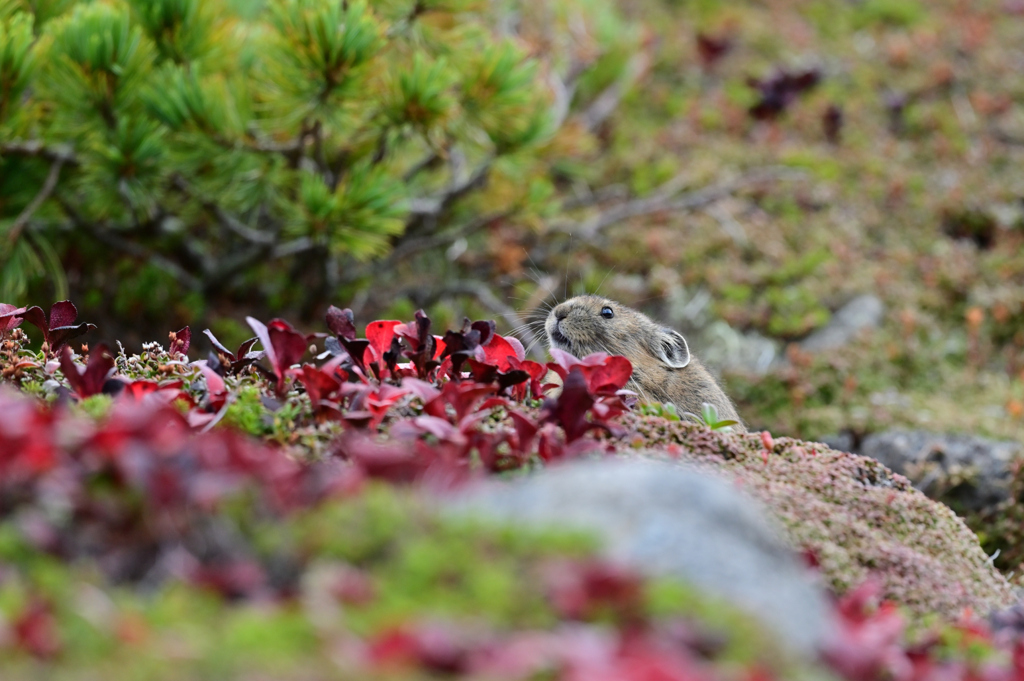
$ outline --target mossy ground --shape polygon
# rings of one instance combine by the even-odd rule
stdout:
[[[1024,189],[1018,169],[1024,161],[1023,85],[1017,47],[1024,39],[1024,25],[1014,5],[1000,0],[916,2],[909,0],[855,3],[838,0],[750,2],[623,0],[630,16],[648,27],[653,62],[648,75],[602,129],[592,154],[567,170],[569,180],[597,188],[613,181],[635,195],[646,195],[675,176],[687,188],[702,187],[756,168],[781,166],[803,172],[799,178],[757,183],[702,211],[645,215],[612,227],[597,237],[575,239],[554,230],[560,249],[541,238],[533,253],[563,253],[554,268],[521,253],[521,272],[509,296],[552,297],[597,290],[689,331],[723,320],[740,332],[757,332],[785,343],[798,339],[829,321],[831,312],[858,293],[880,295],[888,310],[881,329],[851,346],[759,376],[722,365],[727,388],[752,426],[810,440],[848,429],[860,434],[893,426],[913,426],[1014,438],[1024,437],[1024,334],[1019,333],[1024,315]],[[746,112],[758,94],[746,83],[777,68],[819,67],[823,81],[774,121],[756,122]],[[710,68],[702,68],[696,46],[697,32],[729,39],[732,48]],[[843,110],[843,124],[837,144],[827,139],[823,117],[832,104]],[[706,292],[710,297],[697,320],[680,310]],[[692,344],[697,356],[720,355],[721,348]],[[552,272],[556,283],[528,279]]]
[[[1016,596],[1005,577],[993,567],[975,535],[951,509],[914,489],[906,478],[893,473],[873,459],[835,451],[822,444],[778,437],[769,452],[759,435],[718,434],[701,427],[652,415],[628,418],[633,445],[641,455],[678,459],[729,478],[764,504],[783,525],[794,548],[810,551],[833,590],[843,593],[871,578],[879,580],[884,596],[920,615],[936,613],[955,618],[966,608],[984,612],[1012,605]]]
[[[292,598],[230,604],[219,595],[172,581],[152,591],[112,587],[96,577],[87,562],[69,565],[43,556],[25,542],[14,518],[0,524],[0,613],[11,623],[33,602],[49,602],[53,628],[47,635],[60,652],[45,665],[25,654],[0,647],[5,679],[33,679],[42,671],[51,679],[119,678],[123,679],[340,678],[390,679],[441,678],[414,668],[379,669],[367,656],[366,644],[415,623],[436,626],[480,640],[526,632],[552,631],[565,623],[565,614],[552,604],[552,569],[570,569],[568,561],[592,561],[596,544],[578,533],[529,531],[497,524],[439,515],[419,492],[376,484],[350,499],[298,514],[283,524],[253,523],[245,529],[268,564],[305,564]],[[778,671],[797,669],[774,649],[773,639],[738,611],[671,581],[654,581],[644,586],[643,610],[655,621],[683,620],[713,643],[715,665],[754,665]],[[599,629],[620,626],[619,615],[611,611],[589,615],[586,620]]]

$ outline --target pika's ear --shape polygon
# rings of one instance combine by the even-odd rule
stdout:
[[[655,336],[654,345],[651,349],[654,355],[670,368],[679,369],[686,367],[689,363],[691,358],[686,340],[679,332],[663,327]]]

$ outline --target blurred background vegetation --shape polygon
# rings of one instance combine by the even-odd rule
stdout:
[[[351,306],[359,319],[407,318],[424,306],[442,328],[467,316],[497,318],[502,332],[515,328],[528,345],[548,304],[575,293],[596,291],[642,309],[689,335],[694,351],[718,369],[751,426],[812,439],[845,431],[853,439],[895,424],[1021,438],[1024,402],[1024,3],[1017,0],[529,0],[352,0],[136,0],[117,2],[0,0],[0,300],[21,305],[71,296],[103,336],[136,344],[186,324],[211,327],[230,346],[247,332],[239,323],[248,313],[317,327],[328,304]],[[870,293],[885,305],[880,325],[816,354],[798,343],[830,322],[844,303]]]

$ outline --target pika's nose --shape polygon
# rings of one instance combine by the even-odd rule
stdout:
[[[559,305],[552,311],[557,321],[561,321],[567,317],[569,313],[569,308],[564,305]]]

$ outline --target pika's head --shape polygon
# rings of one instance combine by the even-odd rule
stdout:
[[[678,332],[658,324],[642,313],[613,301],[598,296],[585,295],[575,297],[554,307],[549,314],[545,326],[550,345],[579,357],[598,352],[626,356],[637,368],[657,362],[669,369],[682,369],[690,363],[690,354],[686,340]]]

